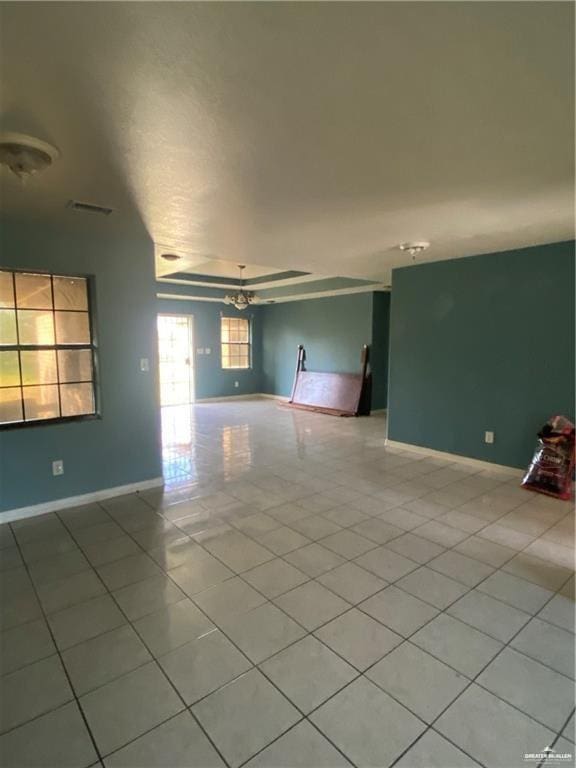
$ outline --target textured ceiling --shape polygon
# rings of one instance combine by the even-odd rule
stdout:
[[[427,259],[447,258],[573,237],[573,4],[552,2],[262,3],[65,3],[2,3],[2,128],[30,133],[54,143],[63,154],[55,167],[23,188],[2,171],[2,205],[12,214],[85,230],[145,227],[160,250],[175,249],[187,256],[177,268],[194,270],[207,260],[388,280],[390,267],[411,262],[393,247],[404,240],[431,240]],[[72,198],[109,205],[118,210],[109,220],[73,213],[63,207]]]

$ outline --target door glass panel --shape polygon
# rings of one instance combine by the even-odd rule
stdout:
[[[58,350],[58,362],[60,382],[73,382],[90,381],[92,378],[92,354],[91,350]]]
[[[14,309],[0,309],[0,345],[13,345],[17,344],[16,319],[16,313]]]
[[[173,316],[159,315],[158,320],[159,354],[160,370],[161,405],[171,405],[188,404],[193,401],[193,352],[191,320],[188,316]]]
[[[4,424],[21,421],[23,417],[22,410],[21,392],[20,388],[7,388],[5,389],[0,389],[0,423]]]
[[[18,318],[19,340],[21,345],[54,345],[54,331],[53,316],[52,312],[25,310],[18,310]]]
[[[18,352],[14,351],[0,351],[0,387],[16,387],[20,385],[20,372],[19,367]]]
[[[67,310],[80,310],[87,311],[88,307],[87,290],[87,282],[86,278],[54,276],[54,301],[56,309]]]
[[[50,385],[48,386],[31,386],[23,388],[25,417],[26,421],[43,419],[58,418],[60,414],[59,412],[58,385]]]
[[[54,350],[40,350],[36,351],[21,351],[22,380],[24,385],[47,384],[57,383],[56,355]]]
[[[67,384],[61,385],[60,389],[62,410],[62,417],[80,415],[94,413],[94,408],[93,393],[91,384],[87,383],[85,384]]]
[[[15,273],[17,304],[18,308],[35,309],[52,309],[52,290],[50,277],[46,275],[35,274]]]
[[[12,273],[6,272],[0,272],[0,307],[14,307],[14,294]]]
[[[56,320],[56,336],[58,344],[88,344],[90,341],[90,334],[88,313],[80,312],[61,312],[57,311],[55,314]]]

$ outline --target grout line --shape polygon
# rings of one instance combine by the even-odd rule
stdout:
[[[98,760],[102,760],[102,755],[99,749],[82,707],[80,706],[80,702],[65,664],[51,627],[48,621],[47,614],[42,603],[36,586],[31,578],[28,565],[24,560],[21,548],[16,536],[15,535],[16,545],[19,550],[21,556],[39,607],[42,613],[43,619],[50,634],[53,645],[60,664],[65,676],[73,698],[53,709],[41,714],[45,715],[52,711],[58,709],[71,701],[75,702],[78,710],[83,721]],[[27,720],[4,733],[12,731],[19,727],[26,725],[31,720]]]
[[[235,576],[229,578],[239,577],[237,578],[239,578],[246,583],[242,576],[242,574],[247,572],[249,571],[243,571],[239,573],[235,573]],[[303,636],[306,637],[311,634],[313,635],[313,632],[318,631],[316,630],[320,628],[317,628],[312,631],[308,631],[304,628],[307,633],[307,634]],[[322,513],[315,512],[317,513],[312,512],[312,513],[304,517],[311,517],[315,515],[321,515]],[[139,547],[150,557],[149,553],[137,542],[136,542]],[[132,538],[133,538],[133,533],[135,533],[136,532],[132,532],[126,531],[126,534]],[[551,599],[560,591],[558,590],[554,591],[549,599]],[[305,582],[303,583],[308,583],[311,581],[315,580],[315,578],[310,577],[307,578],[309,579]],[[256,512],[261,512],[266,513],[267,511],[267,509],[262,510],[258,509],[257,508]],[[416,568],[423,567],[423,564],[419,563],[416,563]],[[261,543],[254,539],[248,534],[244,534],[242,535],[246,535],[251,539],[255,541],[257,541],[257,543]],[[283,501],[282,503],[277,505],[278,506],[280,506],[286,503],[294,503],[289,501],[287,502]],[[529,619],[527,620],[529,621],[536,617],[535,615],[530,615]],[[189,535],[185,533],[184,535],[191,540],[194,540]],[[318,543],[322,540],[313,540],[313,541],[309,543]],[[376,543],[373,548],[374,549],[375,549],[380,546],[383,546]],[[272,560],[279,556],[275,555],[275,554],[276,553],[272,553],[273,555],[274,556],[270,559]],[[196,605],[195,604],[192,597],[191,599],[189,595],[187,595],[187,597],[189,600],[190,598],[194,605]],[[409,532],[407,531],[403,531],[399,536],[406,535],[404,534]],[[265,596],[264,596],[270,602],[274,605],[276,604],[271,600]],[[479,495],[485,495],[483,494],[487,492],[486,491],[482,491]],[[353,560],[346,560],[345,558],[345,562],[354,562]],[[554,521],[556,522],[552,523],[551,527],[555,525],[558,521]],[[500,568],[494,570],[493,572],[496,572],[497,570],[501,570],[502,565]],[[355,679],[359,679],[361,675],[360,673],[354,680]],[[202,546],[199,542],[195,542],[198,546]],[[492,521],[488,523],[486,524],[489,525],[496,521]],[[373,518],[378,516],[372,515],[368,516]],[[256,666],[252,666],[253,670],[255,668],[258,668],[257,664]],[[344,527],[343,530],[347,530],[345,529],[350,527],[352,526],[346,526],[348,527]],[[340,567],[341,563],[340,563],[334,568]],[[169,574],[164,574],[169,578],[171,578]],[[453,547],[451,548],[447,548],[446,551],[448,551],[453,548]],[[473,587],[468,590],[471,591],[476,587]],[[106,586],[106,590],[107,590],[109,594],[111,594],[108,589]],[[403,638],[402,642],[406,640],[408,638]],[[386,589],[389,584],[386,584],[386,585],[387,586],[382,589]],[[442,612],[446,611],[449,606],[448,607],[444,609],[445,610],[440,612]],[[158,515],[157,509],[154,509],[154,510]],[[317,578],[324,574],[319,574],[319,576],[315,577]],[[246,505],[247,504],[249,504],[250,503],[242,502],[243,503]],[[349,610],[353,607],[352,604],[348,610]],[[299,638],[299,640],[295,642],[299,642],[300,639],[304,639],[303,638]],[[251,665],[252,663],[250,659],[249,659],[248,659]],[[433,489],[429,492],[431,492],[437,489]],[[277,653],[283,652],[281,651],[286,649],[284,649],[283,649]],[[521,713],[523,714],[527,717],[526,713]],[[303,546],[309,546],[309,544],[307,544]],[[493,660],[493,659],[489,662],[487,663],[491,663]],[[323,702],[321,706],[327,702]],[[334,617],[333,618],[328,621],[332,621]],[[522,627],[519,631],[520,631],[524,628]],[[309,494],[311,495],[315,495],[314,492],[313,494]],[[162,546],[162,544],[159,544],[159,546]],[[517,556],[515,555],[511,556],[513,557]],[[542,561],[545,563],[548,561]],[[307,577],[307,573],[302,575],[306,575]],[[294,620],[291,616],[290,618],[293,620]],[[132,622],[130,622],[130,625],[132,625]],[[404,479],[403,482],[407,480],[405,479]],[[354,607],[358,607],[358,605],[357,605]],[[333,649],[329,649],[333,652],[335,652],[331,650]],[[116,519],[115,522],[118,522]],[[506,514],[508,513],[504,513],[502,514]],[[247,570],[251,570],[253,569],[249,569]],[[516,578],[520,578],[522,577],[518,577]],[[303,585],[299,585],[297,586],[301,586]],[[467,586],[469,585],[465,585],[463,586]],[[262,663],[264,662],[260,662],[260,664]],[[480,673],[477,674],[481,674],[481,671]],[[146,501],[145,498],[144,501]],[[213,557],[215,556],[213,555],[212,555]],[[94,569],[93,566],[92,569]],[[488,577],[489,576],[485,577],[488,578]],[[457,598],[460,599],[460,598],[461,597]],[[317,640],[319,639],[317,638],[316,638]],[[157,660],[155,659],[154,659],[155,661]],[[457,482],[459,481],[454,481]],[[153,505],[148,505],[151,506]],[[326,511],[325,509],[324,512]],[[540,537],[535,537],[538,538]],[[453,545],[456,546],[458,545]],[[205,550],[208,551],[210,550]],[[285,553],[288,554],[290,553]],[[269,562],[271,561],[266,561]],[[332,570],[334,569],[329,569]],[[530,583],[532,582],[527,582]],[[560,589],[562,588],[561,586]],[[453,601],[456,602],[458,601]],[[363,609],[358,609],[361,610]],[[328,623],[330,622],[325,622]],[[418,631],[420,630],[415,630]],[[479,631],[481,630],[476,630]],[[424,495],[426,495],[425,493]],[[464,503],[466,503],[465,501]],[[269,507],[268,509],[270,509]],[[434,519],[433,517],[432,519]],[[499,517],[498,519],[500,519]],[[177,525],[176,527],[178,527]],[[472,535],[474,535],[473,533]],[[469,536],[468,538],[470,538]],[[212,554],[211,552],[210,554]],[[218,559],[217,557],[216,559]],[[283,559],[282,557],[281,559]],[[481,560],[480,562],[482,562]],[[490,575],[492,575],[491,573]],[[402,578],[401,576],[400,578]],[[450,578],[449,576],[448,578]],[[221,583],[223,583],[222,581]],[[250,586],[252,586],[251,584]],[[296,586],[295,588],[297,588]],[[258,591],[257,589],[256,591]],[[291,591],[290,589],[289,591]],[[368,599],[367,597],[366,599]],[[345,602],[347,602],[346,600]],[[278,607],[277,605],[276,607]],[[542,607],[544,607],[543,605]],[[541,608],[540,610],[542,610]],[[371,618],[373,618],[372,616]],[[477,629],[476,627],[475,629]],[[402,637],[401,635],[400,637]],[[245,655],[244,653],[243,655]],[[495,656],[494,658],[496,658]],[[150,663],[149,661],[148,663]],[[349,661],[348,663],[350,663]],[[378,663],[377,661],[376,663]],[[443,663],[445,663],[444,661]],[[461,674],[460,672],[459,674]],[[284,695],[283,693],[282,695]],[[334,695],[336,695],[335,693]],[[389,693],[388,695],[390,695]],[[452,703],[454,703],[453,701]],[[520,709],[519,711],[521,711]],[[530,717],[529,715],[528,717]],[[155,727],[157,727],[156,725]],[[547,725],[546,727],[548,727]],[[280,738],[279,736],[278,738]],[[408,481],[409,483],[409,480]],[[429,519],[430,521],[430,518]],[[435,607],[436,609],[436,606]]]

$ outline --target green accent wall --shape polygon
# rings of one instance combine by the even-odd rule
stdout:
[[[371,344],[372,334],[372,292],[346,295],[268,305],[261,307],[263,318],[263,392],[283,396],[289,396],[292,388],[298,345],[304,344],[307,355],[307,367],[311,370],[333,372],[350,372],[359,371],[362,344]]]
[[[0,510],[7,510],[156,478],[162,475],[160,446],[155,315],[156,308],[153,245],[145,234],[138,239],[108,236],[86,236],[11,222],[3,225],[0,236],[3,267],[88,275],[94,278],[101,419],[51,425],[35,425],[0,432]],[[57,459],[64,460],[65,475],[53,478],[51,462]],[[141,373],[139,362],[144,356],[150,359],[150,372]]]
[[[262,391],[262,320],[260,307],[252,307],[241,312],[221,303],[162,299],[157,299],[156,308],[157,313],[193,315],[195,399],[231,396],[258,393]],[[248,370],[223,370],[221,366],[220,341],[220,321],[222,315],[230,317],[249,317],[251,321],[252,343],[252,367]],[[211,348],[211,354],[199,355],[195,352],[199,348]],[[234,381],[238,381],[239,387],[234,386]]]
[[[390,292],[377,292],[373,294],[372,319],[372,338],[370,356],[372,375],[372,408],[376,410],[386,409],[388,402],[388,369],[389,347],[390,317]]]
[[[536,432],[549,417],[560,412],[574,419],[574,242],[565,242],[393,270],[390,325],[389,434],[390,439],[514,467],[526,467],[535,448]],[[483,443],[486,429],[496,432],[493,446]]]

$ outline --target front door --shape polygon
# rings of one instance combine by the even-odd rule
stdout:
[[[161,406],[188,405],[194,402],[193,337],[193,318],[188,315],[173,315],[159,314],[157,319],[158,325],[160,381],[160,394]]]

